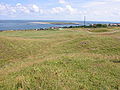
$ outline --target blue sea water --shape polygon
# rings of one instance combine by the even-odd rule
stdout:
[[[80,25],[83,25],[85,23],[82,21],[65,21],[51,20],[0,20],[0,31],[4,30],[2,31],[7,30],[21,30],[36,29],[44,28],[57,27],[61,27],[68,26],[66,27],[71,26],[77,26],[75,25],[62,25],[48,24],[42,24],[30,23],[33,22],[67,22],[80,23]],[[98,22],[92,21],[88,21],[87,20],[86,25],[93,24],[98,24],[96,23],[104,24],[108,24],[112,22]]]

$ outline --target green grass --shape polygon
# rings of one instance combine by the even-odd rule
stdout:
[[[109,30],[105,29],[101,29],[103,30],[95,29],[97,30],[93,30],[90,32],[107,32]]]
[[[99,32],[97,33],[102,32],[108,32],[120,30],[120,27],[109,27],[105,28],[90,28],[92,29],[88,28],[90,32],[97,32],[95,33]]]
[[[91,30],[79,28],[75,28],[73,29],[56,30],[46,31],[10,31],[0,32],[0,90],[82,90],[119,90],[120,88],[120,37],[119,28],[106,28],[107,32],[103,31],[101,28],[97,29],[100,32],[91,32],[92,28]],[[116,31],[117,29],[117,32],[113,32]]]

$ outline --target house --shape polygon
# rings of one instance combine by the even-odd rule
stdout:
[[[120,26],[120,23],[111,23],[113,24],[109,24],[109,26]]]
[[[50,27],[50,29],[59,29],[59,27]]]

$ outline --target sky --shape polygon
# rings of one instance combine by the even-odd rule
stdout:
[[[89,21],[109,21],[120,22],[120,0],[0,0],[0,20],[73,20],[82,21],[84,16],[86,16],[86,19]]]

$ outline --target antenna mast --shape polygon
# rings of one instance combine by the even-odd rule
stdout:
[[[84,28],[86,25],[86,16],[84,16]]]

